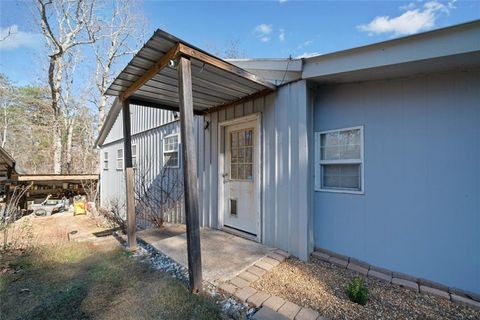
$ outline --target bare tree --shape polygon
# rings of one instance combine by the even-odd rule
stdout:
[[[80,107],[80,103],[74,93],[74,85],[75,73],[78,62],[78,59],[80,54],[78,50],[74,49],[65,55],[64,64],[64,82],[63,91],[60,97],[62,106],[62,114],[65,136],[65,148],[62,148],[64,154],[62,163],[64,164],[62,171],[68,173],[72,173],[72,148],[74,129]]]
[[[126,56],[134,54],[136,48],[143,40],[144,21],[142,17],[136,10],[139,4],[139,1],[124,1],[114,0],[111,8],[111,15],[103,20],[97,21],[100,32],[97,37],[93,47],[95,53],[96,63],[95,80],[97,92],[93,97],[93,101],[97,108],[98,112],[98,122],[97,120],[98,131],[102,127],[105,119],[107,100],[105,93],[113,77],[116,72],[115,68],[119,60]]]
[[[81,180],[82,187],[84,192],[86,196],[86,201],[89,202],[93,202],[97,207],[98,195],[98,188],[99,186],[97,180],[87,179],[89,180]]]
[[[1,147],[4,148],[7,141],[8,132],[9,128],[9,110],[16,98],[16,89],[10,82],[6,77],[0,74],[0,105],[2,110],[1,139]]]
[[[54,169],[54,173],[60,173],[62,160],[62,129],[61,120],[63,115],[60,102],[62,91],[62,85],[65,57],[73,48],[83,44],[89,44],[94,42],[94,10],[95,0],[79,0],[75,1],[67,0],[36,0],[41,29],[50,49],[48,75],[48,82],[51,93],[51,109],[54,119],[52,131],[53,133],[53,146],[54,152],[53,157]]]
[[[12,34],[14,34],[13,30],[12,32],[12,27],[8,27],[8,30],[4,33],[6,34],[0,34],[0,42],[3,41],[4,41],[9,38]]]

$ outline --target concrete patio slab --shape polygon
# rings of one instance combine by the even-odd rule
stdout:
[[[264,257],[272,250],[258,243],[227,233],[217,230],[204,228],[200,230],[201,242],[203,279],[213,283],[224,282],[234,277],[245,269]],[[183,225],[173,225],[162,229],[150,230],[144,230],[137,233],[138,237],[151,245],[183,266],[188,267],[187,256],[187,246],[185,230]]]

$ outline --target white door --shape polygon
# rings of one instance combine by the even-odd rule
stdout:
[[[245,233],[255,238],[259,238],[259,219],[260,201],[258,184],[260,180],[258,167],[259,151],[257,120],[230,125],[225,128],[225,157],[223,174],[224,190],[224,201],[223,226]]]

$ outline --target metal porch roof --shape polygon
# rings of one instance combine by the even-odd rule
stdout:
[[[178,78],[176,69],[167,64],[165,60],[180,46],[179,54],[189,56],[192,66],[192,84],[194,111],[198,113],[205,112],[211,108],[226,105],[261,92],[274,90],[275,86],[257,76],[191,45],[161,30],[157,30],[116,78],[106,92],[107,95],[118,96],[121,100],[125,98],[125,91],[130,90],[128,97],[132,104],[144,105],[146,104],[171,107],[173,111],[179,105],[178,87]],[[149,73],[153,76],[144,83],[141,78]],[[162,63],[163,67],[157,67]]]

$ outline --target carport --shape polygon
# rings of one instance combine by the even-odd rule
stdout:
[[[246,100],[265,95],[275,90],[275,86],[244,70],[187,43],[161,30],[157,30],[113,82],[107,91],[106,95],[117,96],[103,128],[114,122],[121,109],[123,116],[124,160],[125,168],[128,246],[133,250],[136,246],[136,233],[133,185],[134,174],[132,165],[131,142],[130,104],[180,112],[180,124],[181,128],[185,194],[185,206],[189,278],[192,291],[199,291],[202,286],[202,279],[198,209],[197,173],[193,123],[193,115],[208,113]],[[109,132],[102,130],[99,135],[99,139],[106,136]]]

